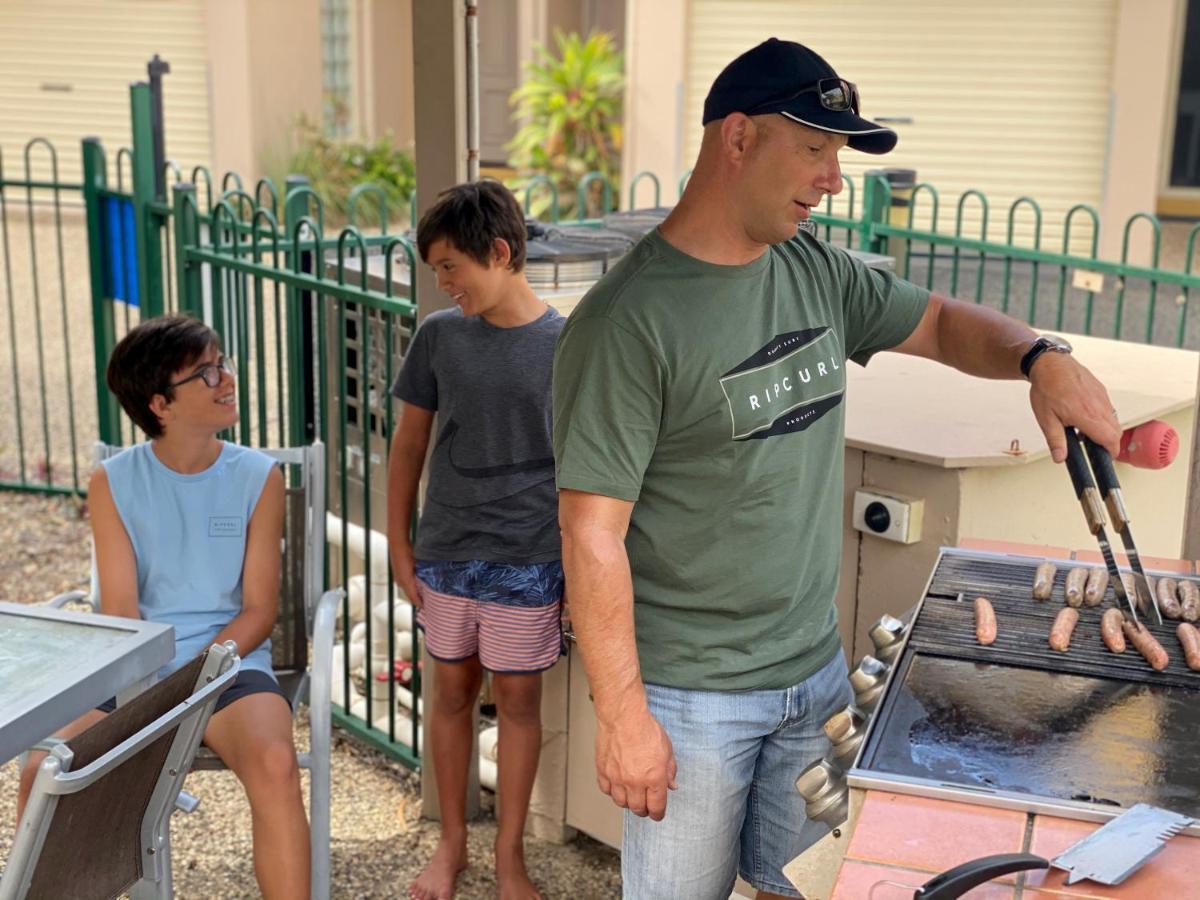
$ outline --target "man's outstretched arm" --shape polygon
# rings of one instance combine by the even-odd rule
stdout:
[[[572,622],[592,691],[597,720],[596,761],[598,786],[619,806],[660,821],[665,813],[668,790],[675,787],[676,766],[670,740],[648,709],[638,661],[634,629],[632,579],[624,540],[633,506],[630,502],[573,490],[559,491],[559,514],[566,585],[570,593]]]
[[[1021,379],[1019,362],[1038,335],[1025,324],[986,307],[949,298],[935,293],[931,295],[926,311],[912,334],[893,350],[938,361],[971,375],[995,379]],[[1065,426],[1072,424],[1117,456],[1122,431],[1105,387],[1070,354],[1045,352],[1036,360],[1030,372],[1030,404],[1056,463],[1066,458]]]

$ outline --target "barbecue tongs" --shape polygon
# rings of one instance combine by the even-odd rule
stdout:
[[[1096,536],[1117,598],[1128,610],[1126,617],[1139,625],[1138,607],[1151,610],[1158,624],[1164,623],[1152,592],[1131,534],[1129,514],[1126,510],[1110,454],[1100,445],[1068,425],[1065,430],[1068,455],[1066,463],[1077,496],[1081,503],[1089,529]],[[1106,534],[1105,504],[1122,539],[1133,573],[1136,593],[1141,594],[1141,602],[1128,596]]]

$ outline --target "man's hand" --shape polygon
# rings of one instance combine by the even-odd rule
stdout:
[[[636,815],[661,821],[666,811],[668,790],[676,789],[676,764],[670,739],[660,724],[647,709],[609,724],[599,720],[596,741],[597,782],[600,788],[617,806],[628,809]]]
[[[415,575],[415,562],[411,541],[404,537],[389,539],[389,548],[394,576],[397,583],[416,610],[423,606]]]
[[[1030,402],[1037,421],[1045,436],[1054,462],[1063,462],[1067,455],[1064,427],[1073,426],[1107,449],[1114,458],[1119,452],[1122,429],[1106,390],[1090,371],[1068,354],[1049,352],[1041,355],[1030,370]]]

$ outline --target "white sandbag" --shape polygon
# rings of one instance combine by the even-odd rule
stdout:
[[[479,735],[479,749],[481,760],[489,760],[496,763],[498,757],[498,726],[492,726],[481,731]]]

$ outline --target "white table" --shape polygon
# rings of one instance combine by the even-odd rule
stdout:
[[[148,679],[175,656],[173,626],[126,618],[75,612],[41,606],[0,602],[0,765],[9,760],[95,706]]]

